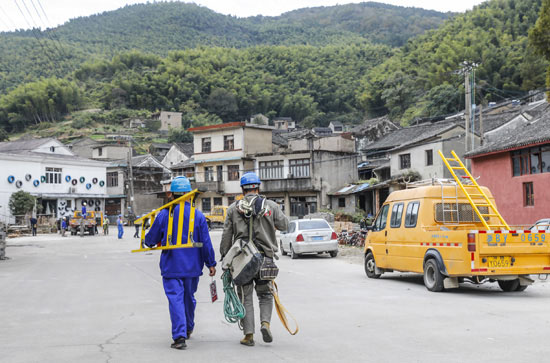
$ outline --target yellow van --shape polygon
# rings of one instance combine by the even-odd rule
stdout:
[[[365,272],[369,278],[378,278],[385,272],[399,271],[419,273],[423,274],[425,287],[429,290],[436,292],[449,288],[456,288],[466,279],[476,284],[489,281],[497,281],[503,291],[522,291],[533,282],[529,275],[547,275],[550,271],[550,232],[523,230],[492,230],[485,227],[462,190],[454,182],[444,181],[432,182],[424,185],[391,193],[380,210],[366,238],[364,252]],[[487,224],[498,225],[497,215],[488,213],[488,207],[478,207]],[[495,200],[487,187],[480,187],[494,206]]]

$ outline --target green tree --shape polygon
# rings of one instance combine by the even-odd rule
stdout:
[[[548,61],[550,61],[550,0],[543,0],[539,15],[534,27],[529,32],[529,40],[539,54],[543,56]],[[550,89],[550,66],[549,64],[546,74],[546,87]],[[546,93],[550,100],[550,90]]]
[[[33,210],[35,203],[35,197],[29,193],[24,191],[19,191],[14,193],[10,196],[9,203],[9,208],[13,216],[22,215]]]
[[[236,115],[238,108],[236,99],[235,94],[222,88],[218,88],[214,90],[209,96],[206,103],[209,112],[213,113],[217,115],[225,122],[231,121]]]
[[[193,135],[189,132],[188,132],[183,129],[172,129],[169,131],[168,142],[171,143],[186,143],[193,142]]]

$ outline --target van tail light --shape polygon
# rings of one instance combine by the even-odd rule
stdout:
[[[303,242],[304,240],[304,238],[302,234],[298,234],[296,238],[296,242]]]
[[[475,234],[473,233],[468,233],[467,237],[468,241],[468,251],[470,252],[474,252],[476,251],[476,247]]]
[[[338,239],[338,237],[336,233],[334,232],[332,232],[331,237],[332,240],[334,240]]]

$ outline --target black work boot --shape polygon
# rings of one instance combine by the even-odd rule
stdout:
[[[171,344],[171,348],[182,350],[186,348],[187,346],[184,337],[180,337],[173,341],[175,342]]]
[[[261,325],[261,331],[263,338],[264,342],[269,343],[270,343],[273,341],[273,337],[270,330],[270,323],[268,322],[262,322]]]

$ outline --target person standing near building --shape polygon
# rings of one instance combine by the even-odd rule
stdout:
[[[285,232],[288,228],[288,220],[277,204],[259,195],[260,179],[255,173],[250,172],[244,174],[239,181],[243,192],[244,198],[232,204],[228,209],[220,246],[220,251],[222,258],[226,255],[234,242],[240,239],[249,240],[249,223],[253,222],[253,241],[260,253],[266,257],[273,258],[278,249],[276,238],[276,229]],[[254,346],[254,324],[253,288],[255,288],[260,307],[261,331],[264,342],[270,343],[273,339],[270,329],[270,324],[273,307],[273,298],[269,285],[270,281],[260,279],[258,275],[254,280],[238,289],[239,297],[245,308],[245,316],[242,321],[244,337],[239,343],[248,346]]]
[[[30,222],[31,226],[32,236],[36,236],[37,234],[37,220],[34,216],[30,218]]]
[[[122,215],[119,215],[117,222],[118,232],[118,239],[122,239],[122,238],[124,231],[123,224]]]
[[[103,229],[104,235],[108,235],[109,229],[109,220],[107,215],[104,216],[103,225]]]
[[[81,214],[83,219],[85,219],[87,214],[86,204],[87,203],[83,201],[82,203]]]
[[[139,232],[142,224],[140,222],[139,224],[134,222],[135,228],[135,232],[133,237],[135,238],[139,238]],[[136,216],[136,220],[140,218],[140,216]]]
[[[172,341],[171,348],[178,349],[183,349],[187,347],[186,343],[195,327],[195,313],[196,301],[194,297],[203,268],[206,264],[209,270],[209,276],[214,276],[216,272],[216,264],[215,255],[209,235],[206,219],[199,210],[195,210],[193,236],[193,241],[203,243],[201,248],[183,248],[167,250],[163,250],[160,259],[160,267],[165,293],[169,302],[169,307],[172,329]],[[156,216],[150,230],[145,236],[144,244],[150,247],[155,246],[159,243],[166,246],[169,218],[169,209],[164,209]],[[171,241],[176,241],[180,232],[184,242],[189,232],[190,211],[191,207],[189,203],[185,203],[183,225],[179,227],[179,213],[180,205],[176,205],[173,209],[172,230]],[[170,186],[170,190],[167,194],[169,200],[173,200],[178,197],[191,191],[191,184],[186,177],[180,176],[173,179]]]
[[[67,229],[67,223],[64,217],[63,219],[62,217],[61,222],[61,231],[62,237],[65,237],[65,233]]]

